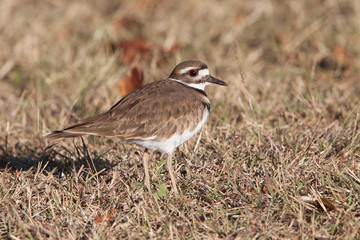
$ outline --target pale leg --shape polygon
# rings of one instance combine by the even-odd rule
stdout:
[[[176,185],[176,181],[173,170],[172,165],[172,153],[170,154],[168,154],[167,162],[167,166],[169,173],[172,184],[173,190],[177,195],[178,193],[177,187]]]
[[[152,156],[152,153],[149,157],[149,155],[148,151],[145,151],[143,155],[143,164],[145,175],[145,184],[149,192],[151,192],[150,183],[150,178],[148,162],[150,157]]]

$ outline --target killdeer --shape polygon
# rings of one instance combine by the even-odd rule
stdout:
[[[210,102],[204,90],[205,86],[212,84],[227,86],[227,83],[211,76],[207,65],[199,61],[186,61],[177,65],[167,79],[153,82],[143,86],[131,93],[125,96],[107,111],[97,116],[83,120],[76,124],[57,131],[54,131],[46,135],[46,138],[51,139],[65,138],[86,135],[95,135],[119,137],[151,150],[168,154],[167,165],[174,191],[177,193],[176,182],[172,167],[172,155],[174,150],[193,136],[199,131],[209,116],[210,106]],[[145,171],[145,184],[150,191],[150,178],[148,166],[149,155],[146,150],[143,159],[143,163]]]

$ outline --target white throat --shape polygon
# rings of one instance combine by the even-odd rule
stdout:
[[[179,80],[171,78],[167,78],[170,80],[175,81],[187,86],[197,89],[204,91],[205,87],[210,84],[212,84],[208,82],[196,83],[189,83],[183,82]]]

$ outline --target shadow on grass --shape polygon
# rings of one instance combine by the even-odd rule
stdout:
[[[54,176],[62,177],[65,175],[72,175],[73,173],[81,168],[85,168],[88,174],[100,174],[106,170],[113,168],[115,164],[110,162],[103,157],[108,153],[101,153],[94,151],[90,153],[86,144],[82,138],[82,145],[80,146],[74,145],[76,150],[66,148],[66,147],[55,144],[47,146],[43,148],[42,144],[30,144],[32,143],[23,144],[19,142],[12,146],[5,144],[0,144],[0,171],[7,169],[8,172],[25,171],[31,170],[40,171],[44,174],[47,174],[53,172]]]

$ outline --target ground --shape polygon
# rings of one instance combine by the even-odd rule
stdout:
[[[230,0],[222,1],[149,1],[70,1],[2,0],[0,7],[0,238],[13,239],[310,239],[360,239],[360,132],[359,128],[360,100],[360,2],[348,0],[288,1],[275,0],[245,1]],[[119,83],[129,75],[133,67],[143,72],[146,83],[167,77],[178,62],[198,58],[209,65],[211,74],[227,82],[229,87],[209,86],[207,92],[212,104],[210,116],[201,133],[176,151],[174,162],[180,195],[173,193],[163,157],[156,155],[150,166],[153,188],[150,194],[143,185],[144,173],[141,159],[144,149],[114,138],[90,137],[52,141],[43,138],[44,134],[106,110],[121,98]]]

